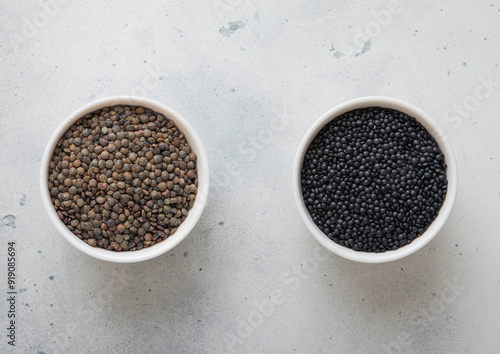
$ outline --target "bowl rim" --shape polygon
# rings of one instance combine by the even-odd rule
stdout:
[[[331,252],[349,260],[364,263],[381,263],[388,262],[403,258],[421,249],[434,238],[445,223],[452,209],[456,197],[458,180],[457,166],[454,154],[444,133],[436,123],[424,112],[418,108],[402,100],[381,96],[368,96],[350,100],[340,104],[331,109],[319,118],[309,129],[300,143],[294,160],[292,185],[296,204],[299,213],[306,226],[319,243]],[[313,139],[325,125],[342,114],[355,109],[371,107],[376,106],[398,110],[414,118],[423,125],[434,138],[445,157],[447,168],[446,172],[448,183],[445,199],[437,216],[426,231],[410,243],[398,249],[379,253],[356,251],[336,243],[328,238],[315,224],[305,206],[302,195],[301,184],[301,169],[305,153]]]
[[[154,258],[167,252],[176,246],[190,233],[200,218],[207,201],[209,189],[209,172],[207,156],[201,141],[195,131],[186,120],[173,110],[158,102],[146,98],[131,96],[114,96],[100,99],[87,104],[72,113],[60,124],[52,135],[46,147],[42,160],[40,174],[40,187],[43,204],[50,219],[56,228],[69,243],[82,252],[95,258],[106,261],[118,263],[129,263],[140,262]],[[105,107],[117,105],[134,106],[140,106],[148,108],[172,120],[176,126],[185,136],[192,150],[197,156],[198,187],[195,202],[184,222],[182,222],[175,233],[164,240],[152,246],[140,250],[117,252],[91,246],[81,240],[66,227],[64,223],[60,220],[52,203],[48,187],[49,164],[58,141],[72,124],[85,115]]]

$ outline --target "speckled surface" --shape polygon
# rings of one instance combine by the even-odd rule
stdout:
[[[6,337],[8,302],[0,301],[1,352],[38,353],[217,353],[221,352],[312,353],[403,353],[442,352],[496,353],[500,347],[500,243],[499,239],[500,189],[499,111],[500,107],[500,5],[493,1],[460,2],[440,1],[401,2],[396,7],[385,1],[274,1],[248,0],[123,2],[114,0],[103,5],[80,1],[4,2],[0,9],[0,241],[0,298],[7,298],[7,241],[17,242],[17,320],[15,352],[8,346]],[[169,254],[140,264],[118,265],[95,260],[71,247],[57,232],[43,209],[39,189],[39,168],[43,151],[53,131],[72,112],[97,98],[130,94],[148,97],[175,109],[196,129],[207,150],[211,171],[211,192],[205,213],[192,233]],[[326,111],[345,100],[368,95],[383,95],[402,99],[421,108],[438,122],[455,150],[459,171],[459,188],[454,210],[442,231],[426,248],[401,261],[379,265],[358,264],[325,253],[300,221],[291,190],[291,171],[296,148],[308,128]]]

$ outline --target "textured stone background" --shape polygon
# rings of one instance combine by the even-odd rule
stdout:
[[[4,1],[0,8],[0,299],[6,297],[6,240],[18,242],[18,353],[162,353],[264,352],[269,353],[496,352],[500,346],[500,245],[498,228],[500,209],[500,148],[498,144],[500,100],[500,5],[494,1],[402,1],[395,9],[385,1],[264,1],[260,0],[128,1],[42,1]],[[39,171],[43,151],[53,131],[71,112],[96,99],[116,95],[140,95],[160,102],[179,112],[198,132],[209,155],[212,187],[208,205],[196,229],[169,254],[140,264],[119,265],[98,261],[78,252],[59,235],[44,211],[39,190]],[[324,253],[298,217],[291,189],[291,171],[296,148],[308,128],[326,111],[345,100],[368,95],[384,95],[406,100],[427,112],[443,128],[455,151],[459,169],[459,188],[455,207],[444,229],[426,248],[403,260],[381,265],[358,264]],[[7,302],[0,301],[1,352],[9,351],[5,335]],[[270,307],[270,298],[281,301]]]

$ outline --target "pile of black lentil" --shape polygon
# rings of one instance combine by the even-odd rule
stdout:
[[[357,251],[370,252],[383,252],[397,249],[409,243],[423,233],[437,216],[447,192],[446,166],[444,157],[435,140],[416,119],[396,110],[374,107],[370,107],[346,112],[324,126],[311,143],[305,155],[301,172],[301,183],[305,204],[315,224],[334,242]]]
[[[192,151],[183,133],[178,130],[173,121],[158,113],[144,107],[120,105],[101,109],[86,115],[74,123],[58,142],[49,165],[49,175],[48,186],[52,201],[61,220],[79,238],[90,245],[116,251],[131,251],[154,245],[176,232],[177,228],[185,219],[195,200],[197,189],[196,155]]]

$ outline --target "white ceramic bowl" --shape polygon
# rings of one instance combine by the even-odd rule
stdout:
[[[69,116],[57,129],[51,138],[44,153],[41,167],[40,184],[43,203],[51,220],[66,240],[79,250],[98,259],[120,263],[127,263],[138,262],[154,258],[169,251],[185,238],[193,228],[199,219],[205,206],[209,189],[209,175],[207,158],[201,141],[194,130],[182,117],[172,110],[161,104],[151,100],[137,97],[120,96],[102,99],[89,104],[81,108]],[[70,126],[80,118],[87,114],[102,108],[116,105],[127,105],[147,107],[159,113],[172,120],[180,131],[185,135],[192,150],[197,156],[198,187],[195,202],[184,222],[178,227],[177,232],[164,240],[152,246],[135,251],[125,251],[117,252],[91,246],[81,240],[68,229],[60,219],[52,203],[48,188],[49,163],[59,140]]]
[[[302,141],[297,152],[293,169],[293,185],[294,195],[300,216],[314,237],[326,248],[330,251],[349,260],[367,263],[382,263],[400,259],[413,253],[420,249],[433,239],[444,224],[451,211],[456,196],[457,186],[457,166],[453,152],[443,132],[430,117],[416,107],[402,101],[385,97],[365,97],[352,100],[339,105],[322,116],[308,131]],[[301,185],[301,172],[304,156],[311,142],[322,128],[331,121],[344,113],[356,109],[363,108],[375,106],[398,110],[414,118],[422,124],[435,139],[444,155],[447,166],[447,177],[448,183],[446,196],[438,215],[425,232],[410,243],[396,250],[387,251],[382,253],[376,253],[356,251],[338,244],[328,238],[317,226],[313,221],[304,203]]]

